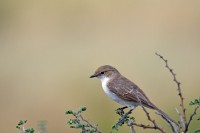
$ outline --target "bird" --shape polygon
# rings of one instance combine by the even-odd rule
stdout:
[[[103,65],[96,69],[95,73],[89,77],[91,78],[95,78],[95,77],[101,80],[103,90],[111,99],[120,104],[133,110],[138,106],[142,105],[143,106],[154,110],[158,112],[169,121],[175,123],[177,126],[177,122],[160,109],[154,104],[152,103],[143,91],[143,90],[139,88],[136,84],[127,78],[122,75],[117,69],[109,65]]]

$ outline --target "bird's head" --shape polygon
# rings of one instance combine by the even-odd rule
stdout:
[[[95,72],[94,74],[89,77],[92,78],[96,77],[102,80],[102,79],[107,78],[111,78],[120,73],[119,72],[116,68],[115,68],[109,65],[103,65],[105,66],[100,66]]]

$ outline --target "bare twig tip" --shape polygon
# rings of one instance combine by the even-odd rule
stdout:
[[[156,55],[160,57],[165,63],[166,68],[167,68],[173,77],[173,80],[177,85],[178,94],[180,98],[180,105],[182,109],[182,114],[183,112],[182,116],[183,114],[182,118],[183,116],[183,125],[187,126],[185,125],[187,125],[186,117],[186,113],[184,105],[184,99],[182,95],[182,92],[180,84],[182,84],[177,80],[176,75],[171,67],[170,68],[167,61],[168,60],[162,57],[164,56],[160,56],[162,55],[156,53]]]

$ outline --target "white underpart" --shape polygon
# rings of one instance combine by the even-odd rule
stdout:
[[[102,87],[104,91],[108,96],[109,97],[118,103],[124,106],[125,106],[129,107],[133,109],[138,106],[137,105],[135,102],[126,101],[122,99],[112,92],[111,92],[107,86],[107,82],[108,83],[110,79],[108,77],[100,76],[99,79],[101,80],[102,86]]]

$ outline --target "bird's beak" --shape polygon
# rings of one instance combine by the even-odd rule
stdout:
[[[97,77],[97,74],[94,74],[89,77],[91,78]]]

